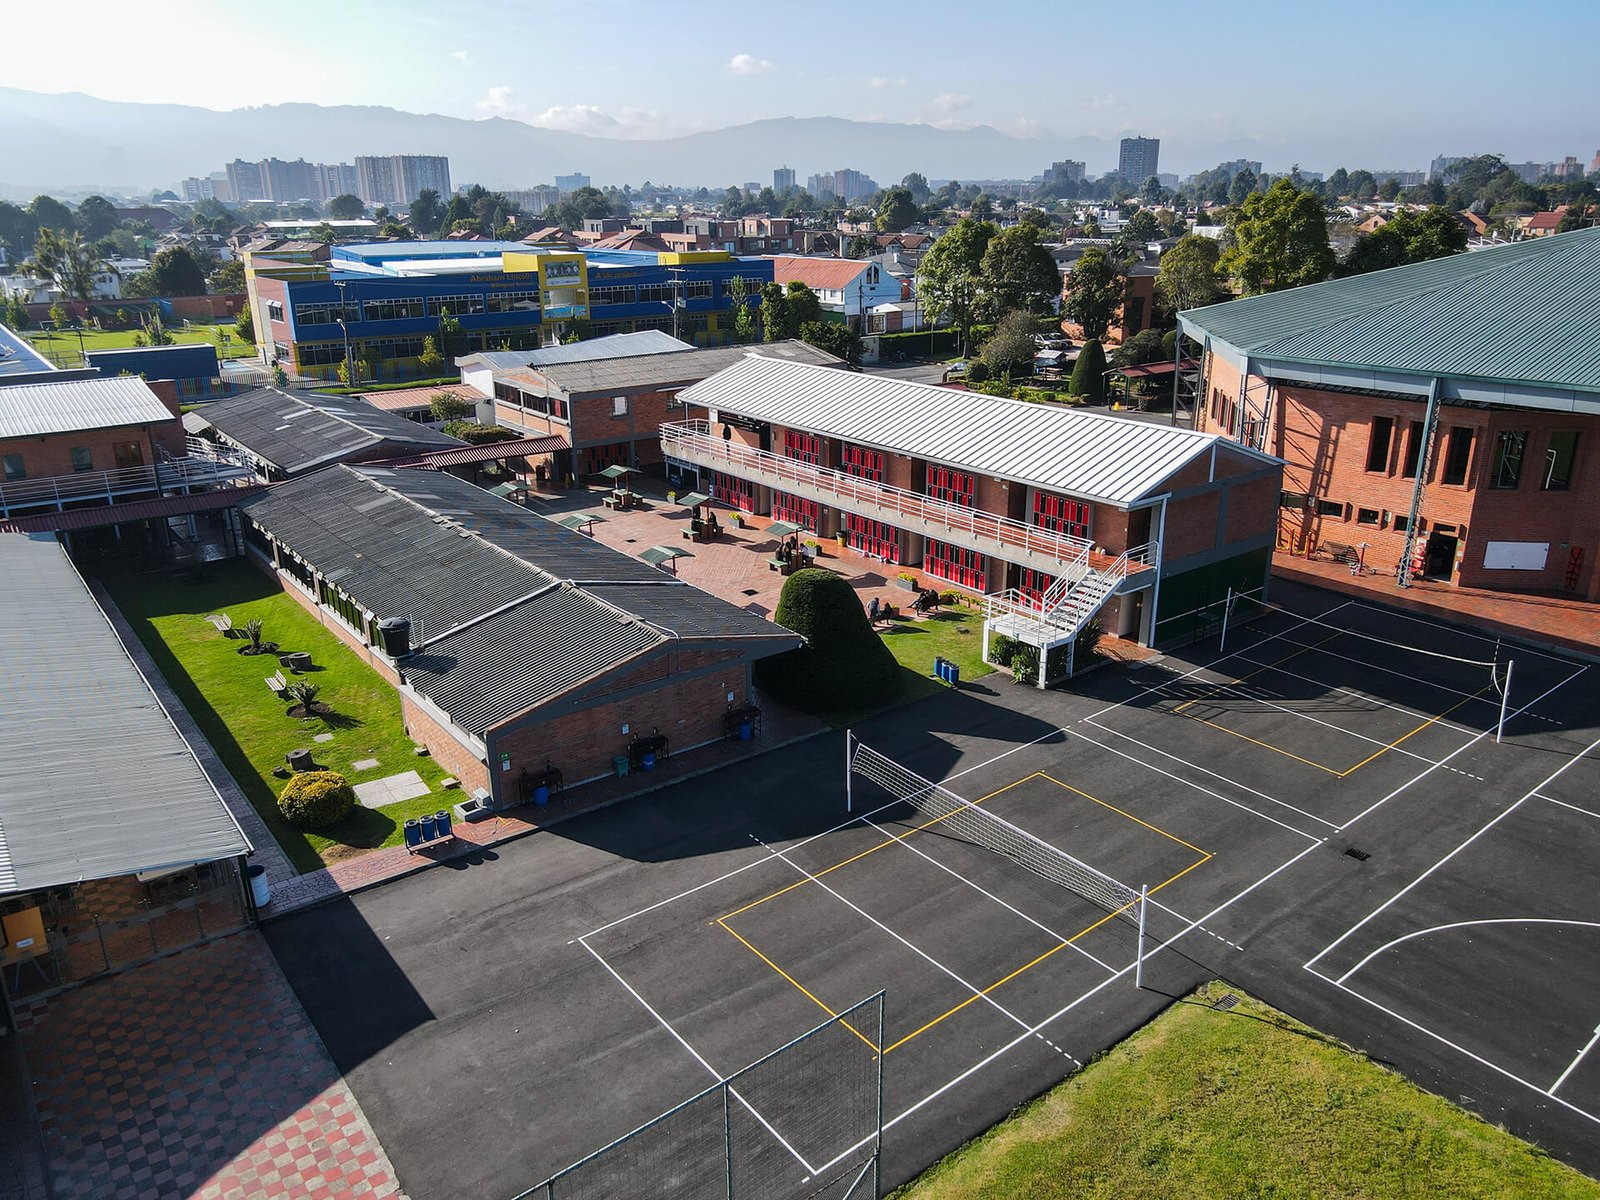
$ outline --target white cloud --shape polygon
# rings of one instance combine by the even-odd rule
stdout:
[[[461,49],[452,52],[451,57],[457,62],[464,66],[470,66],[474,65],[473,57],[470,51],[465,49]]]
[[[873,76],[868,81],[868,87],[874,90],[884,90],[890,88],[903,87],[907,85],[907,78],[891,78],[879,76]]]
[[[506,85],[498,85],[489,87],[486,97],[475,104],[479,111],[491,116],[511,116],[517,107],[514,88]]]
[[[1085,103],[1093,110],[1101,111],[1119,109],[1126,107],[1126,102],[1118,95],[1114,93],[1106,93],[1102,95],[1085,97]]]
[[[732,57],[727,64],[727,69],[734,74],[745,75],[752,75],[765,73],[774,69],[774,65],[770,62],[747,53],[741,53]]]
[[[934,110],[948,114],[971,108],[973,103],[972,95],[947,92],[937,96],[931,101],[931,105]]]
[[[490,87],[485,97],[476,103],[477,110],[487,116],[512,118],[536,127],[591,136],[621,139],[653,139],[677,136],[707,128],[706,123],[674,121],[655,111],[625,107],[614,113],[593,104],[554,105],[535,112],[518,97],[514,88],[504,85]]]

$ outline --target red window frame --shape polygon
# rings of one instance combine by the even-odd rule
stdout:
[[[969,508],[974,507],[975,485],[975,476],[970,473],[929,464],[926,474],[926,493],[930,498]]]
[[[775,520],[787,521],[812,531],[819,529],[821,506],[819,502],[774,490],[772,494],[772,515]]]
[[[892,564],[900,563],[900,530],[892,525],[869,518],[855,515],[846,515],[846,527],[850,546],[859,552]]]
[[[713,472],[710,490],[713,497],[742,511],[753,513],[755,506],[754,483],[722,471]]]
[[[949,581],[963,588],[980,594],[988,590],[984,556],[978,551],[929,538],[926,545],[923,569],[927,574]]]
[[[612,465],[631,465],[628,443],[614,443],[606,445],[584,447],[586,474],[596,474]]]
[[[1035,526],[1057,533],[1088,540],[1090,534],[1090,505],[1086,502],[1047,492],[1035,492],[1033,507]]]
[[[1055,582],[1055,577],[1045,572],[1031,568],[1022,568],[1018,590],[1023,597],[1037,606]]]
[[[841,451],[841,469],[847,474],[874,482],[883,483],[883,452],[856,445],[846,444]]]
[[[786,457],[814,465],[822,465],[823,453],[822,439],[817,435],[791,430],[784,430],[784,452]]]

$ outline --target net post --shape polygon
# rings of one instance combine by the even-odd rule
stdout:
[[[1507,660],[1507,672],[1502,690],[1502,695],[1499,719],[1496,730],[1496,744],[1500,744],[1502,740],[1504,727],[1506,723],[1514,664],[1514,660]]]
[[[872,1166],[874,1181],[872,1196],[874,1200],[882,1194],[882,1173],[881,1169],[884,1119],[883,1104],[883,1062],[884,1058],[886,993],[881,990],[877,996],[877,1014],[878,1018],[877,1041],[878,1045],[876,1091],[876,1137]]]
[[[1225,650],[1229,619],[1233,605],[1233,590],[1230,586],[1227,590],[1227,594],[1225,602],[1219,645],[1219,652]]]
[[[852,774],[852,762],[851,745],[853,733],[847,728],[845,746],[845,779],[846,787],[847,813],[853,813]]]
[[[734,1200],[734,1181],[732,1133],[731,1124],[731,1086],[725,1078],[721,1083],[723,1105],[726,1194],[727,1200]]]
[[[1148,902],[1148,885],[1141,885],[1139,905],[1138,939],[1135,968],[1135,985],[1138,990],[1143,988],[1142,976],[1145,953],[1146,921],[1146,913]]]

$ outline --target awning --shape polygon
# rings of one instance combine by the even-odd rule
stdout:
[[[782,539],[802,531],[802,526],[786,521],[779,520],[766,527],[765,534],[770,537]]]
[[[186,495],[134,501],[112,505],[100,505],[63,511],[36,512],[0,519],[0,532],[54,532],[78,530],[193,514],[232,507],[241,501],[264,490],[268,486],[262,483]]]
[[[597,515],[577,514],[568,514],[555,519],[556,523],[571,530],[582,532],[587,532],[589,527],[596,523],[603,523],[605,519]]]
[[[1107,374],[1120,375],[1128,379],[1146,378],[1172,374],[1176,368],[1189,372],[1199,366],[1199,360],[1187,357],[1179,365],[1169,361],[1142,364],[1110,369]]]
[[[637,556],[652,566],[660,566],[665,563],[673,563],[673,570],[675,574],[675,562],[676,558],[692,556],[686,551],[676,547],[656,545],[647,548]]]
[[[506,482],[489,489],[490,493],[502,498],[509,498],[516,493],[528,491],[526,486],[518,482]]]
[[[431,451],[418,455],[370,464],[391,467],[415,467],[434,469],[499,461],[514,458],[552,454],[568,448],[567,440],[558,436],[544,436],[508,440],[445,450]]]
[[[599,474],[611,480],[619,480],[628,475],[638,473],[635,468],[618,464],[614,464],[603,469]]]
[[[689,508],[696,508],[710,501],[710,496],[701,492],[690,492],[678,497],[677,503]]]

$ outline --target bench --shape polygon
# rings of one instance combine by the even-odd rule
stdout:
[[[767,566],[770,571],[775,571],[784,576],[790,575],[794,569],[795,565],[794,560],[785,560],[774,557],[767,560]]]
[[[286,694],[287,680],[281,670],[264,679],[265,684],[273,694],[281,698]]]
[[[207,615],[204,619],[213,625],[219,633],[231,637],[233,632],[231,617],[225,613]]]

